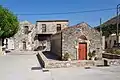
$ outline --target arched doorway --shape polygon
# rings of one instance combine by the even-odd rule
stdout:
[[[84,41],[87,40],[86,36],[82,35],[79,37],[81,41],[82,41],[84,42],[79,42],[78,51],[78,59],[81,60],[87,60],[87,42]]]
[[[23,41],[23,50],[26,50],[26,41]]]

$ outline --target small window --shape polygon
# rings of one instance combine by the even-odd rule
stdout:
[[[109,46],[111,49],[111,39],[109,42]]]
[[[116,45],[116,40],[114,40],[114,45]]]
[[[61,24],[57,24],[57,31],[61,31]]]
[[[27,34],[28,34],[29,30],[29,27],[28,26],[24,26],[24,33]]]
[[[111,44],[111,39],[109,42],[110,46]]]
[[[42,32],[46,32],[46,24],[42,24]]]

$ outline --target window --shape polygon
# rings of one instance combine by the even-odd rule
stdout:
[[[46,32],[46,24],[42,24],[42,32]]]
[[[109,42],[109,46],[111,49],[111,39]]]
[[[27,34],[28,34],[29,30],[28,26],[24,26],[24,33]]]
[[[110,46],[111,44],[111,39],[109,42]]]
[[[23,50],[26,50],[26,43],[27,42],[23,41]]]
[[[61,31],[61,24],[57,24],[57,31]]]
[[[116,45],[116,40],[114,40],[114,45]]]

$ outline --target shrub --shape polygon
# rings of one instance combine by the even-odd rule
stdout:
[[[70,57],[70,54],[69,53],[65,53],[63,59],[63,60],[67,61]]]
[[[119,54],[120,56],[120,50],[116,50],[115,53],[115,54]]]
[[[95,49],[94,52],[93,50],[91,54],[91,52],[88,53],[89,59],[90,60],[93,58],[91,57],[95,57],[96,53]]]
[[[92,58],[92,53],[90,51],[88,54],[89,58]]]
[[[115,54],[120,54],[120,50],[118,49],[109,49],[105,51],[108,53]]]
[[[92,53],[92,57],[95,57],[96,53],[95,49]]]
[[[90,51],[88,54],[89,57],[91,58],[95,56],[96,55],[96,51],[95,50],[91,53]]]

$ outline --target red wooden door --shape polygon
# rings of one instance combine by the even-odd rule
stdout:
[[[87,58],[87,44],[85,43],[80,43],[79,46],[78,50],[79,54],[79,60],[86,60]]]

